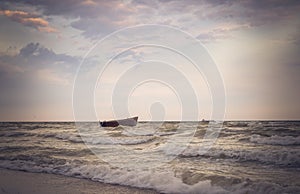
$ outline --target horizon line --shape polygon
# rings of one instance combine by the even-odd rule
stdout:
[[[156,121],[148,120],[140,120],[137,122],[192,122],[211,121],[222,121],[226,122],[231,121],[268,121],[300,121],[300,117],[299,119],[233,119],[215,120],[205,120],[207,119],[201,120],[154,120]],[[48,122],[69,122],[75,122],[73,123],[80,122],[98,122],[101,120],[83,120],[79,121],[71,120],[4,120],[0,120],[1,123],[7,122],[20,122],[18,123],[25,122],[31,123]],[[116,119],[111,119],[114,120]]]

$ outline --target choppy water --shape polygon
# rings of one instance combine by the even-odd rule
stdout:
[[[247,122],[224,122],[217,140],[207,152],[199,152],[200,146],[208,126],[194,122],[178,123],[174,122],[164,123],[140,123],[135,127],[102,128],[96,123],[81,123],[77,126],[73,123],[0,123],[0,167],[9,169],[22,170],[33,172],[43,172],[83,178],[101,182],[119,184],[144,188],[150,188],[160,192],[173,193],[300,193],[300,122],[292,121],[251,121]]]

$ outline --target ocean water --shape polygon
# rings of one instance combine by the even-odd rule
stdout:
[[[0,168],[35,172],[59,174],[102,182],[152,189],[164,193],[300,193],[300,121],[262,121],[232,122],[228,121],[223,123],[221,128],[215,129],[206,123],[190,122],[167,122],[163,123],[151,122],[139,122],[136,127],[101,128],[98,123],[46,122],[25,123],[19,122],[8,122],[0,123]],[[205,136],[209,130],[217,133],[212,136]]]

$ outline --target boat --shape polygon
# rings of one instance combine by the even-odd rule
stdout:
[[[136,126],[138,118],[138,116],[134,116],[136,117],[126,118],[127,119],[114,120],[99,122],[102,127],[116,127],[120,125],[125,126]]]
[[[202,119],[200,122],[200,124],[209,124],[209,120]]]

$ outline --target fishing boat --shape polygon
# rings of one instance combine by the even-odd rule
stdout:
[[[124,119],[116,120],[105,121],[101,122],[100,120],[100,125],[103,127],[116,127],[120,125],[127,126],[136,126],[138,118],[138,116],[134,117]]]

